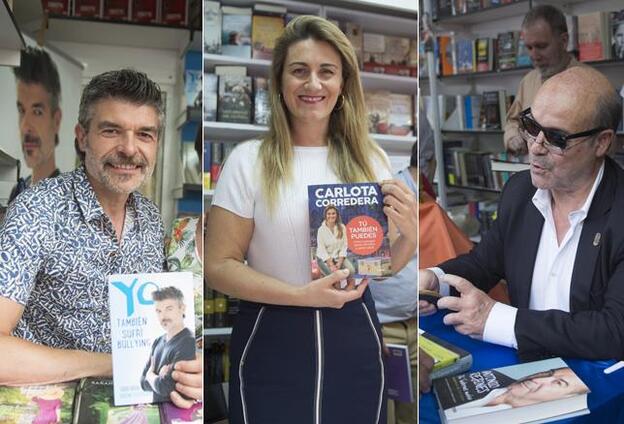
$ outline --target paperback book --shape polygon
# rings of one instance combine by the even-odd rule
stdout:
[[[221,24],[222,20],[220,4],[218,1],[204,0],[204,23],[203,27],[204,29],[203,33],[204,39],[204,52],[208,54],[221,54],[221,49],[222,38],[221,31]]]
[[[75,411],[72,424],[102,424],[125,423],[159,424],[161,422],[158,405],[150,404],[142,404],[123,406],[115,406],[113,400],[113,380],[108,378],[84,378],[80,382],[76,399]]]
[[[440,413],[443,423],[459,423],[476,422],[480,423],[529,422],[567,418],[588,413],[587,402],[588,387],[560,357],[545,360],[468,373],[433,381],[434,389],[440,408]]]
[[[390,354],[386,358],[386,366],[388,370],[388,397],[391,399],[409,403],[414,401],[414,387],[412,378],[412,374],[410,362],[409,350],[406,345],[392,344],[386,344]]]
[[[353,183],[348,184],[308,185],[309,222],[310,227],[312,279],[320,278],[340,269],[347,269],[354,278],[372,277],[376,279],[382,279],[391,275],[390,246],[388,236],[388,222],[383,210],[383,196],[380,185],[376,183]]]
[[[172,374],[176,361],[195,359],[195,331],[193,285],[193,277],[191,272],[168,273],[136,274],[120,274],[108,276],[111,325],[114,389],[114,404],[118,406],[167,401],[175,387]]]
[[[0,387],[0,422],[5,423],[52,423],[61,422],[65,423],[71,421],[74,396],[77,384],[76,382],[70,382],[56,384],[15,387]]]
[[[227,75],[221,75],[219,79],[218,102],[218,121],[224,122],[243,123],[250,123],[252,115],[252,78],[247,76]]]
[[[432,380],[462,373],[468,371],[472,365],[472,355],[468,352],[450,343],[420,329],[419,330],[418,346],[424,351],[434,360],[434,366],[431,375]]]
[[[228,56],[233,56],[247,58],[251,58],[251,40],[252,18],[252,9],[238,7],[222,6],[222,24],[221,28],[222,34],[222,39],[221,54]]]

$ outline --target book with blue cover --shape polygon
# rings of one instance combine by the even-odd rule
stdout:
[[[383,196],[380,185],[376,183],[353,183],[349,184],[308,185],[309,220],[311,248],[312,279],[321,278],[339,269],[348,269],[352,277],[359,278],[371,277],[377,279],[385,278],[391,275],[390,243],[388,237],[388,221],[383,209]]]

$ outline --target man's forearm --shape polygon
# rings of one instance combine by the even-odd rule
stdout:
[[[0,385],[45,384],[68,381],[90,376],[112,376],[112,360],[110,354],[73,350],[56,349],[33,343],[13,336],[0,335],[0,349],[2,360],[0,360]]]

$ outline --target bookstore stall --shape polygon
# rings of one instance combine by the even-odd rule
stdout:
[[[422,102],[432,127],[438,129],[436,157],[438,168],[436,175],[440,204],[459,220],[469,223],[464,226],[477,241],[481,232],[488,229],[496,210],[496,200],[502,187],[513,172],[528,168],[521,163],[527,158],[511,155],[504,150],[503,135],[507,110],[515,97],[520,80],[533,68],[523,40],[520,36],[520,27],[525,14],[533,6],[545,3],[554,5],[565,13],[569,34],[568,51],[578,60],[600,70],[620,91],[624,84],[622,55],[619,49],[623,15],[621,2],[614,0],[584,1],[513,1],[509,0],[460,2],[428,0],[434,44],[432,73],[428,72],[427,56],[422,42],[420,59]],[[620,127],[614,153],[616,160],[621,156],[622,134]],[[434,90],[437,96],[434,103],[432,96]]]
[[[3,87],[0,108],[5,135],[0,142],[0,208],[5,211],[11,191],[20,177],[25,178],[32,174],[23,154],[23,142],[20,132],[14,69],[20,66],[20,50],[29,47],[40,48],[47,53],[58,70],[61,92],[59,107],[62,113],[55,152],[56,166],[61,173],[74,170],[80,163],[74,149],[74,133],[82,90],[93,77],[108,71],[130,68],[144,73],[157,84],[164,95],[165,115],[158,143],[154,173],[140,189],[142,194],[156,204],[167,235],[179,236],[184,233],[184,217],[201,217],[203,205],[201,179],[201,78],[202,74],[201,27],[201,2],[188,0],[170,1],[25,0],[21,1],[3,1],[0,6],[0,83]],[[52,422],[91,423],[143,419],[145,423],[169,423],[182,418],[189,422],[202,422],[201,402],[189,410],[181,411],[170,403],[152,403],[145,399],[120,406],[119,396],[120,384],[113,385],[112,380],[91,378],[61,384],[14,388],[0,387],[0,417],[19,422],[39,422],[43,415]],[[197,311],[199,315],[187,314],[184,324],[202,334],[202,297],[201,270],[194,269],[198,283],[194,285],[191,273],[182,293],[189,311]],[[189,270],[181,257],[177,270],[168,265],[168,271]],[[195,335],[189,329],[190,351],[195,354]],[[129,328],[114,331],[114,337],[124,337]],[[132,281],[119,281],[120,286],[132,286]],[[123,295],[120,304],[125,312],[126,301]],[[45,414],[57,414],[54,420]],[[156,321],[155,328],[163,332]],[[122,322],[131,326],[132,320]],[[159,283],[149,282],[162,289]],[[161,260],[157,269],[162,270]]]
[[[204,181],[204,194],[205,210],[209,211],[212,196],[223,163],[237,143],[259,138],[266,133],[269,113],[268,94],[268,77],[275,41],[289,21],[300,15],[312,15],[326,18],[338,26],[346,35],[357,52],[368,112],[370,133],[374,139],[388,154],[395,172],[408,166],[412,147],[415,142],[417,77],[416,12],[405,8],[402,2],[382,5],[372,1],[319,2],[277,1],[250,2],[229,0],[219,2],[205,0],[204,5],[204,79],[203,83]],[[223,389],[219,383],[229,381],[229,340],[232,322],[238,311],[238,300],[207,288],[204,307],[206,388],[213,391],[213,404],[221,404],[221,412],[215,409],[214,420],[227,415],[227,388]]]

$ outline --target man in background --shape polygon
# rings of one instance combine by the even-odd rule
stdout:
[[[60,104],[61,92],[60,79],[56,66],[46,51],[38,48],[28,47],[21,52],[20,66],[14,69],[17,85],[17,106],[21,144],[22,150],[27,167],[32,170],[32,175],[14,187],[9,198],[10,203],[20,192],[46,178],[58,176],[60,171],[56,168],[55,157],[55,149],[59,142],[58,136],[62,115]]]
[[[560,10],[550,5],[540,5],[531,9],[524,18],[521,29],[525,45],[531,59],[534,69],[524,76],[520,83],[514,100],[507,114],[507,119],[504,129],[504,144],[507,151],[515,155],[524,155],[528,153],[527,144],[519,134],[519,117],[521,112],[531,106],[538,90],[547,79],[568,68],[581,64],[567,52],[569,36],[565,16]]]
[[[417,281],[417,273],[418,267],[416,253],[400,272],[382,282],[370,284],[379,320],[382,325],[382,333],[385,344],[399,344],[408,346],[412,374],[413,392],[416,397],[417,390],[417,374],[416,369],[418,349],[417,344],[417,308],[418,304]],[[388,424],[409,424],[417,422],[417,405],[416,401],[409,403],[394,401],[394,409],[390,404],[388,408]],[[395,178],[406,184],[417,195],[418,167],[418,142],[413,144],[409,166],[398,173]]]
[[[153,292],[152,297],[154,304],[154,308],[160,324],[165,333],[153,342],[149,358],[143,371],[141,379],[141,387],[145,390],[150,390],[154,392],[154,402],[170,401],[170,395],[175,389],[175,381],[172,377],[173,368],[176,362],[183,360],[191,360],[195,358],[195,341],[192,332],[184,325],[185,311],[184,296],[180,290],[172,285]]]

